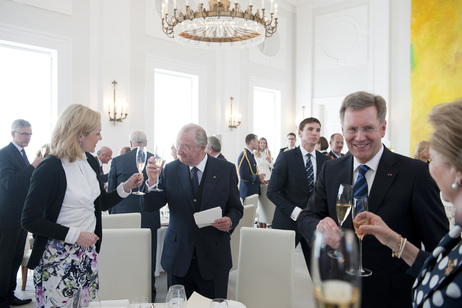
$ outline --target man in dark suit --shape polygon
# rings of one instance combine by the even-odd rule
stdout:
[[[177,148],[179,159],[167,164],[160,174],[159,184],[155,175],[162,170],[155,163],[152,157],[147,166],[149,192],[145,196],[144,209],[150,211],[156,210],[168,203],[170,214],[170,220],[165,239],[161,264],[168,274],[168,284],[184,284],[188,298],[195,291],[209,298],[226,298],[229,272],[232,266],[230,246],[230,233],[233,227],[237,226],[243,214],[243,208],[239,198],[235,165],[220,159],[216,159],[205,153],[207,138],[205,131],[199,126],[195,124],[188,124],[181,129],[177,138]],[[193,214],[217,207],[221,208],[222,217],[216,220],[209,226],[199,228],[196,224]],[[155,191],[156,185],[162,191]]]
[[[292,150],[280,153],[274,165],[271,178],[268,187],[267,196],[276,206],[272,224],[273,229],[293,230],[296,232],[295,245],[301,244],[302,249],[308,269],[310,268],[310,248],[298,230],[296,222],[298,215],[306,206],[313,190],[314,184],[324,162],[330,159],[330,158],[314,149],[319,140],[320,136],[321,124],[319,120],[315,118],[306,118],[300,123],[298,133],[301,140],[301,145]]]
[[[208,138],[208,142],[206,147],[206,151],[209,155],[219,159],[227,160],[226,159],[221,153],[221,142],[217,137],[213,136],[209,136]]]
[[[426,250],[432,251],[448,230],[448,221],[441,203],[437,187],[430,176],[427,164],[389,151],[381,142],[386,130],[386,104],[384,98],[365,92],[357,92],[345,97],[340,110],[340,117],[343,134],[351,155],[325,162],[315,188],[314,194],[307,207],[300,215],[297,221],[300,231],[308,242],[312,240],[315,230],[338,230],[336,211],[336,197],[340,183],[362,183],[363,189],[353,189],[355,194],[368,196],[369,211],[379,215],[390,227],[419,248],[423,243]],[[392,252],[372,236],[365,236],[363,240],[363,267],[372,270],[372,275],[362,280],[362,307],[411,307],[411,289],[414,278],[405,272],[410,268],[402,259],[392,257]],[[347,217],[342,229],[353,229],[351,217]]]
[[[103,184],[108,182],[108,174],[104,174],[103,168],[103,164],[108,164],[108,163],[112,158],[112,151],[109,147],[103,146],[97,151],[96,156],[98,160],[99,166],[99,168],[100,178],[103,183]]]
[[[21,215],[25,199],[27,195],[30,182],[30,178],[34,170],[43,159],[43,157],[38,157],[30,164],[24,149],[30,142],[32,131],[30,122],[20,119],[14,121],[11,128],[12,142],[7,146],[0,150],[0,308],[7,308],[11,305],[22,305],[31,302],[31,299],[22,300],[13,295],[16,287],[16,276],[23,257],[27,233],[20,225]]]
[[[267,174],[259,174],[257,164],[253,152],[258,149],[258,137],[254,134],[248,134],[245,139],[246,147],[240,154],[238,158],[238,170],[240,178],[240,198],[244,201],[246,197],[252,195],[256,194],[260,194],[260,183],[265,184],[269,183],[264,179]]]
[[[342,135],[338,133],[335,133],[331,135],[330,142],[329,142],[331,150],[329,153],[330,157],[333,159],[345,156],[341,152],[343,148],[344,142],[343,136]]]
[[[288,150],[294,149],[296,144],[296,134],[291,132],[287,135],[287,142],[288,146],[286,147],[281,148],[279,153],[281,153]]]
[[[152,251],[152,266],[151,270],[152,274],[152,301],[154,302],[156,296],[155,277],[157,242],[157,231],[160,227],[160,218],[159,211],[147,212],[142,209],[142,205],[140,204],[144,199],[137,195],[131,194],[110,210],[110,214],[128,213],[141,212],[141,227],[151,229]],[[129,137],[130,141],[131,151],[122,155],[115,157],[112,161],[108,179],[108,193],[116,190],[119,184],[129,179],[134,173],[138,172],[136,164],[136,159],[137,147],[145,147],[147,144],[147,139],[146,134],[142,131],[132,131]],[[147,160],[154,155],[147,151]],[[143,175],[147,180],[147,175],[145,170],[143,170]],[[138,189],[143,190],[143,185]]]

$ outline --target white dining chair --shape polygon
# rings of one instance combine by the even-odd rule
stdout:
[[[141,213],[136,212],[134,213],[126,213],[116,214],[102,215],[102,229],[112,229],[135,228],[141,228]]]
[[[257,207],[255,207],[255,211],[254,224],[257,220],[258,222],[259,214],[258,201],[259,195],[257,194],[252,194],[254,195],[247,196],[244,201],[243,205],[246,205],[253,204]]]
[[[253,227],[255,219],[255,212],[256,204],[247,204],[249,205],[244,205],[243,216],[236,227],[231,235],[231,248],[232,260],[233,266],[230,271],[236,270],[238,266],[239,249],[240,239],[240,231],[242,227]]]
[[[295,232],[291,230],[285,230],[250,228],[245,227],[240,230],[241,239],[240,243],[239,258],[236,289],[236,300],[243,303],[248,308],[275,307],[282,307],[289,308],[293,307],[294,273],[294,261],[295,249],[293,244],[295,240]]]
[[[261,194],[259,198],[260,203],[259,212],[259,222],[264,223],[268,225],[272,225],[272,221],[273,219],[276,206],[274,204],[267,196],[267,192],[268,186],[267,184],[260,184]]]
[[[148,228],[135,228],[131,229],[103,229],[102,243],[100,252],[98,256],[98,269],[100,286],[99,295],[101,300],[114,300],[131,299],[138,296],[143,296],[151,298],[151,230]]]

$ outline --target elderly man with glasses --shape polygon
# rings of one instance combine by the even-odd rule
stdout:
[[[7,308],[11,305],[23,305],[32,301],[29,299],[23,300],[16,297],[14,293],[16,286],[16,276],[23,257],[27,233],[20,225],[21,215],[25,199],[28,192],[31,176],[34,170],[43,159],[43,157],[38,157],[30,164],[24,149],[29,145],[32,134],[30,122],[20,119],[14,121],[11,128],[12,142],[4,148],[0,150],[0,308]]]

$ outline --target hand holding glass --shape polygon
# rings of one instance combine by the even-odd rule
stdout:
[[[136,165],[139,173],[142,173],[145,167],[146,161],[147,156],[146,147],[139,147],[137,148],[136,159]],[[138,190],[139,191],[133,192],[133,194],[138,195],[144,195],[144,193],[140,191],[140,188],[138,188]]]
[[[337,196],[336,207],[336,213],[340,228],[342,228],[342,226],[348,215],[350,213],[352,200],[352,196],[353,186],[349,184],[340,184]]]
[[[353,223],[356,235],[358,235],[360,248],[359,255],[360,260],[359,265],[359,271],[358,275],[362,277],[366,277],[372,275],[372,271],[368,269],[364,269],[362,266],[362,243],[365,233],[358,228],[362,225],[369,224],[368,218],[361,219],[357,219],[357,215],[363,212],[368,211],[368,197],[363,197],[359,198],[355,197],[354,202],[352,213]]]

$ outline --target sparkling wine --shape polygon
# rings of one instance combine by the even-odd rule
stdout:
[[[337,280],[327,280],[319,286],[315,288],[314,293],[318,308],[359,308],[360,298],[359,293],[359,289],[351,284],[345,281]]]
[[[139,173],[143,173],[142,172],[145,166],[145,162],[137,162],[137,166]]]
[[[155,158],[155,164],[160,167],[162,164],[163,160],[160,158]]]
[[[365,233],[358,228],[362,225],[366,225],[368,224],[368,220],[367,219],[359,220],[355,219],[353,222],[354,227],[356,235],[361,239],[364,237]]]
[[[46,147],[41,147],[41,157],[45,157],[46,151],[47,150]]]
[[[351,203],[345,204],[343,204],[337,203],[336,208],[336,212],[339,224],[342,225],[346,218],[350,212],[351,208]]]

